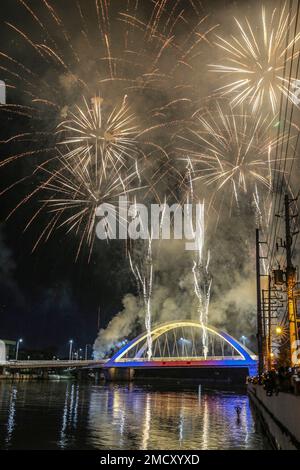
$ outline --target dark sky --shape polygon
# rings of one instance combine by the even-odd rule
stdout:
[[[101,312],[101,326],[105,326],[111,317],[120,310],[122,297],[128,291],[134,292],[135,288],[124,258],[124,246],[116,241],[108,246],[103,242],[97,244],[89,263],[84,252],[77,262],[73,262],[77,244],[73,237],[60,232],[32,254],[32,247],[41,227],[35,226],[24,234],[23,229],[30,214],[31,206],[22,207],[7,222],[5,219],[10,210],[20,199],[22,189],[16,188],[0,198],[0,338],[15,339],[20,337],[24,338],[24,347],[33,348],[57,347],[62,355],[67,349],[67,342],[72,337],[79,347],[93,342],[96,336],[97,313],[100,306]],[[0,12],[0,38],[1,50],[9,51],[20,58],[26,56],[26,60],[37,73],[45,75],[49,71],[34,63],[32,50],[21,42],[3,23],[8,22],[21,26],[26,31],[35,24],[17,0],[2,0]],[[12,118],[1,112],[0,140],[4,140],[10,135],[23,129],[27,121],[20,116]],[[16,172],[21,178],[27,169],[28,162],[3,168],[1,172],[1,188],[5,188],[15,180]],[[207,2],[207,8],[219,21],[227,7],[235,9],[246,3],[221,0]],[[73,0],[64,0],[60,2],[52,0],[52,4],[64,9],[72,21]],[[1,146],[1,159],[8,155],[13,155],[22,149],[11,144]],[[8,101],[13,103],[18,101],[15,92],[8,90]],[[28,3],[38,11],[42,2],[38,0],[28,0]],[[8,76],[5,70],[0,69],[0,78]],[[32,188],[29,184],[24,190]]]

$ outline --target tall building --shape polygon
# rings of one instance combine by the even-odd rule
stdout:
[[[0,363],[2,363],[10,359],[14,359],[15,355],[16,341],[6,340],[0,340]]]

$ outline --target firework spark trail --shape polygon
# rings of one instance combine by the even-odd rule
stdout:
[[[194,261],[192,270],[194,282],[194,290],[198,303],[197,309],[199,316],[199,321],[202,327],[202,338],[203,354],[206,360],[208,352],[208,337],[206,328],[208,324],[208,320],[210,297],[212,282],[212,280],[209,275],[210,252],[207,253],[206,265],[204,263],[204,259],[205,231],[205,220],[204,216],[205,212],[205,205],[204,202],[199,205],[200,212],[198,215],[198,226],[195,232],[197,237],[196,241],[197,247],[197,257]]]
[[[189,219],[191,222],[191,231],[195,234],[196,253],[196,257],[193,262],[192,270],[194,285],[194,292],[197,299],[197,310],[199,317],[199,321],[202,327],[202,340],[203,354],[206,360],[208,352],[208,337],[207,330],[210,298],[212,282],[212,279],[209,274],[210,255],[210,251],[208,251],[205,257],[204,251],[205,247],[205,204],[203,200],[202,204],[198,202],[196,209],[198,211],[196,219],[196,223],[197,225],[193,231],[193,214],[189,213]],[[192,202],[194,202],[194,196],[193,177],[194,169],[191,161],[189,158],[187,166],[187,173],[189,188],[188,203],[190,195]]]
[[[152,251],[152,239],[153,238],[149,237],[148,242],[146,258],[140,266],[132,260],[131,255],[129,251],[129,260],[131,269],[137,283],[138,289],[141,293],[143,300],[145,311],[145,324],[147,335],[146,343],[147,345],[147,357],[149,362],[152,357],[152,334],[151,336],[152,317],[151,302],[153,286],[153,274]]]
[[[268,16],[264,7],[262,7],[261,24],[262,34],[256,36],[254,32],[257,27],[257,21],[254,28],[246,17],[244,26],[235,18],[238,29],[239,35],[231,36],[231,40],[227,40],[219,36],[216,44],[225,55],[225,64],[210,65],[210,71],[234,77],[237,79],[217,89],[223,95],[232,95],[231,104],[233,108],[245,102],[249,103],[253,113],[261,112],[264,104],[271,107],[274,116],[279,110],[280,99],[282,95],[292,102],[296,104],[296,96],[290,89],[290,83],[296,83],[297,77],[292,76],[290,80],[285,80],[284,75],[287,65],[290,65],[299,54],[299,46],[300,33],[296,32],[297,15],[292,15],[286,12],[286,3],[280,11],[276,9]],[[291,39],[286,41],[286,31],[293,31]]]
[[[134,70],[142,65],[135,60],[135,57],[144,57],[146,50],[145,45],[151,45],[147,52],[151,49],[152,58],[144,62],[148,68],[147,73],[138,74],[137,79],[143,77],[142,89],[155,78],[171,78],[160,71],[158,62],[163,59],[162,55],[172,49],[178,52],[177,66],[186,62],[185,56],[190,55],[189,60],[193,61],[194,50],[200,40],[194,41],[196,35],[205,39],[211,28],[207,31],[201,32],[202,25],[207,17],[201,17],[200,11],[195,7],[195,2],[190,2],[196,12],[196,18],[200,17],[189,36],[191,44],[191,51],[187,53],[187,40],[182,44],[176,42],[177,37],[175,30],[177,23],[187,23],[185,16],[186,6],[181,5],[182,1],[177,1],[170,11],[166,1],[154,1],[152,11],[146,23],[139,18],[140,14],[139,2],[127,2],[126,13],[120,9],[114,19],[125,24],[123,57],[115,55],[112,50],[110,7],[110,2],[96,0],[95,4],[97,21],[103,50],[99,54],[99,59],[108,61],[108,78],[112,80],[121,79],[120,72],[115,73],[118,62],[129,64]],[[9,25],[24,38],[26,42],[38,52],[43,60],[55,59],[71,75],[86,88],[88,84],[74,73],[63,58],[65,46],[70,49],[71,56],[78,64],[79,58],[70,34],[65,23],[52,5],[47,0],[42,1],[51,19],[51,27],[59,28],[63,39],[62,44],[53,38],[45,24],[38,16],[27,4],[24,0],[20,0],[21,5],[29,12],[38,28],[52,45],[37,43],[27,34],[15,26]],[[76,5],[82,25],[80,33],[84,32],[90,48],[95,52],[93,46],[88,37],[89,30],[83,7],[77,0]],[[128,48],[128,36],[131,36],[130,48]],[[138,49],[132,50],[133,43]],[[141,40],[136,40],[140,33]],[[130,79],[124,75],[123,80]],[[96,70],[97,75],[100,70]],[[131,54],[134,58],[130,59]]]

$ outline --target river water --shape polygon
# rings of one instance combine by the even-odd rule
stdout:
[[[200,396],[196,387],[187,389],[181,388],[161,388],[131,384],[103,384],[97,385],[67,381],[53,382],[20,382],[10,383],[4,381],[0,383],[0,449],[126,449],[157,450],[186,449],[265,449],[269,448],[259,425],[256,421],[246,393],[210,390],[204,389]],[[237,419],[235,406],[240,406],[242,410],[240,420]]]

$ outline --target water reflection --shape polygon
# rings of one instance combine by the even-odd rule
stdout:
[[[172,390],[138,386],[133,384],[123,385],[110,384],[106,385],[94,385],[65,382],[18,383],[12,384],[1,382],[0,387],[0,448],[33,449],[75,449],[205,449],[260,449],[268,447],[261,432],[256,427],[247,397],[243,394],[204,390],[200,396],[197,390]],[[239,420],[236,411],[237,405],[241,408]]]
[[[79,385],[71,383],[72,384],[67,384],[66,389],[64,405],[63,410],[62,423],[60,435],[59,446],[62,449],[67,447],[68,435],[75,431],[77,426],[78,414],[79,390]]]
[[[8,413],[7,426],[7,431],[6,438],[5,440],[7,445],[9,445],[12,437],[15,426],[16,403],[17,393],[17,388],[13,387],[10,394],[9,401]]]

